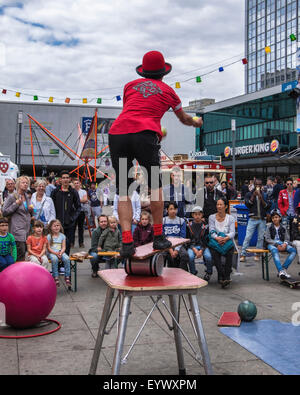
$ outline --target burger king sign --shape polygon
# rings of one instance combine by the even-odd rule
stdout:
[[[268,143],[262,143],[253,145],[241,146],[235,148],[235,154],[236,156],[241,155],[258,154],[267,153],[271,153],[273,154],[278,152],[280,147],[279,141],[274,139],[271,143],[267,142]],[[224,150],[224,154],[225,158],[232,156],[233,151],[231,147],[227,146]]]

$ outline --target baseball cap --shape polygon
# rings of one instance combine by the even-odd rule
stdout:
[[[203,212],[203,210],[201,206],[196,206],[192,209],[192,213],[199,212]]]
[[[272,217],[276,215],[280,216],[281,218],[282,216],[279,210],[275,209],[271,211],[271,217]]]

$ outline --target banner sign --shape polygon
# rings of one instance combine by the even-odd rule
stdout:
[[[10,156],[0,156],[0,176],[2,177],[9,176],[10,172]]]
[[[280,145],[278,141],[279,140],[274,140],[270,143],[268,143],[270,142],[258,144],[245,146],[237,147],[235,149],[235,154],[236,156],[241,155],[256,154],[267,153],[276,153],[279,151]],[[227,146],[224,150],[224,154],[225,158],[227,158],[233,154],[233,151],[231,147]]]

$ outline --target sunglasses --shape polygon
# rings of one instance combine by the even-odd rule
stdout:
[[[286,183],[286,185],[294,185],[291,183]]]
[[[205,184],[213,184],[215,182],[205,182]]]

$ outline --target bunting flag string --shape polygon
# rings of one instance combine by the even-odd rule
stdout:
[[[67,96],[63,97],[45,96],[22,92],[22,89],[16,89],[2,88],[1,94],[6,95],[10,92],[14,94],[18,98],[25,97],[32,97],[34,101],[38,101],[41,99],[46,99],[50,103],[59,102],[63,101],[67,104],[74,102],[80,102],[83,104],[94,103],[101,104],[105,101],[110,101],[114,100],[118,102],[122,101],[122,95],[116,95],[110,98],[98,97],[94,97],[90,98],[86,97],[80,98],[74,98]],[[219,66],[208,71],[181,81],[177,81],[168,84],[171,86],[173,85],[176,89],[180,89],[183,84],[190,81],[194,80],[197,84],[202,83],[205,79],[204,77],[216,72],[222,73],[227,68],[235,64],[242,62],[243,66],[248,64],[248,59],[244,57],[226,64]],[[271,50],[271,46],[265,46],[265,52],[270,54]],[[295,41],[296,37],[293,33],[289,36],[291,41]],[[113,89],[115,90],[119,88],[103,88],[103,90]],[[182,74],[187,74],[191,72],[186,72]],[[199,70],[201,69],[196,69],[192,72]],[[94,90],[89,92],[96,92]],[[231,59],[229,58],[227,61]],[[233,59],[234,57],[230,58]]]

